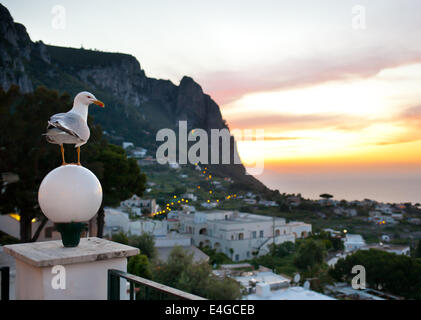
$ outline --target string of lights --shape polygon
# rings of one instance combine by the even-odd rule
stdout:
[[[189,200],[184,198],[178,199],[177,195],[173,195],[173,197],[172,201],[168,201],[166,204],[165,209],[155,212],[151,213],[152,216],[155,216],[165,214],[170,212],[174,206],[178,205],[179,204],[185,204],[189,203]],[[204,176],[206,181],[208,181],[212,179],[212,175],[207,173],[207,168],[206,166],[202,172]],[[229,200],[237,197],[237,195],[235,194],[230,194],[224,197],[225,200]],[[206,200],[207,204],[211,202],[211,195],[214,193],[212,189],[208,191],[209,195],[209,199]],[[198,185],[197,184],[197,189],[200,190],[202,186]],[[216,199],[216,203],[220,203],[220,199]],[[198,166],[197,162],[194,166]]]

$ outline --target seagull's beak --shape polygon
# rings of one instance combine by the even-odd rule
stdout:
[[[92,104],[93,103],[101,107],[104,107],[104,103],[102,101],[96,100],[92,100]]]

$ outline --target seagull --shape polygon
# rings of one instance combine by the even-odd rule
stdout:
[[[62,157],[62,165],[66,165],[64,154],[64,149],[63,144],[74,144],[77,149],[78,160],[77,165],[81,166],[80,159],[80,146],[84,145],[88,140],[90,136],[90,131],[87,124],[88,110],[89,105],[92,103],[104,108],[104,103],[100,101],[92,94],[86,91],[78,93],[74,99],[73,106],[71,110],[65,113],[59,113],[52,116],[48,122],[47,131],[45,135],[47,142],[60,145]]]

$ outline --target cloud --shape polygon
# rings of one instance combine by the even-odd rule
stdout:
[[[230,128],[247,128],[254,129],[274,127],[284,131],[289,130],[331,129],[345,131],[350,131],[361,130],[375,123],[375,120],[370,120],[360,117],[343,114],[311,114],[305,115],[283,114],[270,114],[261,116],[249,115],[248,117],[236,118],[230,119]]]
[[[289,137],[281,133],[295,130],[302,131],[309,131],[313,130],[318,131],[345,132],[354,133],[360,135],[362,139],[360,145],[363,146],[381,146],[394,145],[415,142],[421,140],[421,106],[417,106],[406,109],[396,116],[392,117],[374,118],[368,119],[364,117],[354,116],[347,114],[321,114],[299,115],[283,114],[254,116],[232,119],[231,124],[231,128],[250,129],[258,129],[262,128],[271,131],[275,128],[280,135],[273,134],[264,137],[266,141],[295,140],[311,139],[311,137]],[[369,128],[376,125],[390,125],[403,130],[386,137],[377,134],[373,136],[374,131]],[[364,130],[369,129],[369,132]]]
[[[421,140],[421,137],[417,137],[399,138],[398,136],[398,138],[386,141],[383,141],[375,143],[375,145],[382,146],[394,145],[398,144],[414,142]]]
[[[367,49],[363,52],[331,55],[327,54],[307,58],[282,60],[278,63],[258,67],[246,68],[240,71],[221,71],[208,73],[200,75],[196,78],[203,84],[205,91],[211,95],[214,100],[223,105],[236,100],[247,94],[252,93],[295,88],[310,86],[330,81],[372,77],[384,69],[417,63],[421,61],[421,49],[408,50],[402,51],[401,48],[389,49],[380,46]]]
[[[417,106],[410,107],[406,109],[401,113],[399,117],[401,120],[414,121],[421,121],[421,105],[417,105]]]
[[[283,141],[296,140],[300,140],[307,139],[309,138],[299,137],[280,136],[272,136],[274,135],[267,136],[265,135],[263,140],[266,141]],[[243,141],[251,141],[256,140],[256,136],[252,135],[248,135],[250,136],[243,136],[241,137]]]

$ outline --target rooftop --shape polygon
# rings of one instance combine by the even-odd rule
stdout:
[[[209,260],[209,256],[208,256],[203,252],[199,249],[193,246],[180,246],[185,250],[186,250],[188,254],[193,254],[193,261],[197,263],[204,261],[208,261]],[[170,246],[172,247],[157,247],[157,258],[162,261],[165,262],[167,261],[171,253],[174,248],[174,246]]]
[[[361,249],[373,249],[389,251],[394,250],[402,251],[403,250],[408,250],[410,246],[406,245],[400,245],[386,244],[382,245],[375,243],[377,244],[368,244]]]
[[[283,283],[288,284],[290,281],[290,279],[286,277],[276,274],[272,272],[250,272],[245,275],[236,277],[235,276],[235,280],[236,280],[246,287],[249,286],[250,281],[253,282],[265,283],[270,285]]]
[[[337,300],[331,297],[308,289],[301,287],[288,287],[290,288],[276,290],[274,291],[270,291],[270,294],[266,296],[261,296],[254,293],[243,297],[243,300]]]
[[[358,234],[347,234],[346,236],[346,240],[352,242],[364,242],[364,240],[362,236]]]

